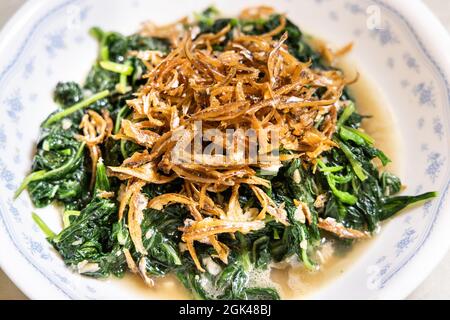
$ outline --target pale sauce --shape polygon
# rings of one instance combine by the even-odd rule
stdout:
[[[164,277],[158,278],[155,279],[155,284],[152,288],[146,285],[140,276],[129,273],[122,279],[116,279],[112,281],[120,281],[120,285],[128,289],[132,288],[133,295],[145,299],[172,300],[185,300],[192,299],[192,295],[190,293],[172,273]]]

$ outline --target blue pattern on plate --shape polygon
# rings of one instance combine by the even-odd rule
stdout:
[[[392,30],[392,28],[390,24],[389,23],[385,23],[385,25],[378,29],[375,29],[371,31],[371,36],[379,41],[380,45],[383,46],[389,45],[398,44],[399,42],[398,38]]]
[[[428,166],[426,169],[426,173],[430,178],[433,183],[434,183],[439,176],[441,172],[441,170],[444,164],[444,160],[445,160],[441,154],[437,152],[432,152],[428,157]]]
[[[7,138],[3,124],[1,127],[0,125],[0,150],[4,150],[6,146]]]
[[[444,135],[444,127],[442,122],[440,118],[434,118],[433,121],[433,128],[434,132],[441,141]]]
[[[401,255],[410,245],[411,244],[417,239],[416,232],[413,228],[407,228],[403,233],[401,240],[396,244],[396,255],[397,257]]]
[[[15,187],[14,182],[15,177],[13,172],[7,168],[6,164],[4,163],[2,159],[0,159],[0,179],[5,185],[9,190],[14,190]],[[5,140],[6,142],[6,137]]]
[[[423,82],[421,82],[415,86],[413,90],[413,94],[418,98],[421,105],[434,107],[437,105],[435,104],[434,89],[433,84],[427,84]]]
[[[20,115],[24,108],[24,106],[22,102],[22,98],[20,90],[17,89],[6,99],[2,102],[6,105],[7,109],[7,114],[10,119],[16,122],[19,120]]]
[[[409,68],[417,72],[418,74],[420,71],[420,67],[418,64],[417,60],[412,56],[409,53],[405,53],[403,56],[404,59],[406,64],[408,67]]]
[[[26,64],[24,70],[24,75],[23,75],[25,79],[27,79],[33,74],[35,67],[34,65],[35,57],[32,57]]]
[[[66,48],[65,40],[66,30],[67,29],[61,29],[51,34],[47,35],[47,43],[45,47],[47,52],[52,59],[56,56],[58,50],[62,50]]]

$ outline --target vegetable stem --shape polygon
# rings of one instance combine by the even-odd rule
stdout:
[[[301,254],[301,258],[304,265],[308,270],[312,270],[311,271],[316,269],[316,267],[310,260],[307,253],[307,250],[303,248],[300,248]],[[301,241],[307,241],[306,233],[303,227],[300,228]]]
[[[100,46],[100,59],[105,61],[109,60],[109,49],[107,45],[107,40],[110,33],[105,32],[99,28],[97,27],[92,27],[89,32],[91,36],[92,36],[99,42]]]
[[[375,143],[375,140],[367,134],[359,130],[350,127],[344,126],[343,125],[340,129],[340,137],[346,140],[351,140],[358,144],[359,145],[363,145],[367,143],[367,144],[372,145]]]
[[[365,174],[362,166],[348,147],[348,146],[343,143],[343,142],[336,138],[335,139],[335,140],[347,158],[354,171],[356,175],[361,181],[364,181],[368,178]]]
[[[104,90],[94,95],[89,98],[82,101],[60,112],[55,114],[48,119],[47,119],[43,125],[43,127],[48,127],[52,124],[59,121],[64,118],[77,111],[85,108],[89,106],[99,100],[105,98],[110,94],[110,90]]]
[[[115,124],[114,133],[115,134],[117,134],[119,131],[121,127],[121,120],[126,117],[125,116],[127,112],[129,110],[128,106],[124,106],[126,107],[121,108],[117,116]]]
[[[163,243],[162,245],[166,251],[170,256],[173,260],[173,263],[178,266],[182,265],[182,262],[174,248],[167,244],[168,243]]]
[[[338,199],[344,203],[352,205],[356,204],[357,200],[357,197],[347,192],[337,189],[336,183],[346,183],[351,181],[351,175],[347,176],[337,176],[332,174],[332,172],[337,172],[342,170],[344,168],[341,166],[331,167],[327,167],[322,160],[318,159],[317,162],[320,168],[320,170],[326,176],[327,182],[332,192]]]
[[[327,175],[326,178],[332,192],[338,199],[344,203],[351,205],[355,205],[358,200],[357,197],[347,192],[339,190],[336,186],[336,182],[331,175]]]
[[[337,127],[340,128],[350,117],[356,110],[355,105],[353,102],[350,102],[341,115],[337,123]]]
[[[102,158],[101,157],[97,163],[97,165],[96,180],[94,190],[94,194],[96,194],[102,191],[109,191],[110,189],[110,185],[109,180],[107,176],[106,168],[105,166]]]
[[[31,173],[30,175],[26,177],[21,185],[15,193],[14,198],[15,200],[31,182],[44,180],[51,179],[58,176],[63,175],[71,171],[81,157],[86,143],[82,142],[75,156],[70,159],[64,164],[61,167],[48,171],[43,170]]]
[[[121,153],[125,160],[126,159],[128,158],[128,154],[126,150],[126,140],[122,139],[120,142],[120,147]]]
[[[46,236],[48,238],[54,238],[56,235],[47,225],[37,214],[33,212],[32,214],[32,218],[38,226]]]
[[[101,60],[100,65],[103,69],[116,73],[126,76],[128,76],[132,74],[134,70],[134,69],[129,62],[125,64],[121,64],[109,61],[102,61]]]
[[[70,226],[70,217],[73,216],[79,216],[81,212],[79,211],[72,210],[68,210],[64,212],[63,217],[63,225],[64,229]]]
[[[320,159],[318,159],[317,162],[320,168],[320,171],[326,173],[332,173],[341,171],[345,167],[341,166],[327,167],[325,163]]]
[[[40,180],[41,178],[46,172],[45,170],[41,170],[32,173],[25,178],[22,183],[16,191],[14,195],[14,199],[17,199],[23,191],[24,190],[26,189],[29,183],[33,181]]]

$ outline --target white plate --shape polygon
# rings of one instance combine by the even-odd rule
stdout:
[[[440,194],[436,200],[408,211],[386,225],[379,236],[345,274],[308,297],[320,299],[328,298],[337,299],[404,298],[429,274],[447,250],[450,242],[450,217],[448,195],[450,171],[450,64],[448,56],[450,52],[450,41],[444,29],[421,1],[399,0],[283,0],[275,1],[251,0],[231,1],[215,0],[215,4],[225,13],[232,14],[247,6],[267,3],[284,12],[302,28],[337,45],[355,41],[354,59],[376,83],[386,97],[392,113],[398,124],[402,141],[403,182],[407,185],[409,194],[437,190]],[[3,269],[21,290],[31,298],[85,299],[128,298],[150,298],[118,281],[100,281],[86,278],[70,272],[47,243],[31,219],[32,205],[25,194],[14,203],[12,199],[13,192],[28,171],[40,123],[55,107],[51,99],[52,89],[59,80],[83,80],[97,53],[97,45],[87,34],[89,27],[96,25],[106,29],[129,33],[136,31],[141,21],[152,20],[160,23],[168,22],[192,12],[201,10],[211,3],[207,0],[174,1],[132,0],[59,0],[39,1],[29,1],[5,27],[0,36],[0,262]],[[40,212],[45,220],[55,216],[53,210],[46,209]]]

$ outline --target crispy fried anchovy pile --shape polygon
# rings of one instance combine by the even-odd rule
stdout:
[[[230,23],[216,33],[206,33],[195,37],[190,30],[179,33],[176,47],[166,56],[159,52],[147,52],[145,62],[150,67],[147,76],[147,83],[137,92],[137,98],[127,102],[133,111],[131,120],[122,120],[121,131],[112,138],[129,140],[145,148],[144,152],[135,153],[119,167],[109,167],[111,174],[127,182],[125,196],[121,198],[120,218],[129,202],[128,224],[134,244],[144,252],[138,218],[146,207],[143,202],[141,189],[146,183],[167,184],[178,178],[183,179],[183,188],[179,194],[163,194],[151,200],[147,207],[161,210],[165,205],[176,203],[187,205],[192,217],[186,219],[182,237],[198,269],[203,270],[194,249],[194,240],[211,244],[222,261],[227,264],[229,248],[217,239],[218,234],[240,232],[244,234],[263,228],[267,213],[284,225],[289,225],[286,210],[277,205],[260,187],[270,187],[270,181],[258,176],[256,170],[271,165],[281,166],[283,162],[246,164],[245,157],[249,150],[243,150],[242,155],[232,151],[228,158],[219,154],[199,158],[194,147],[183,153],[181,160],[173,161],[172,156],[179,137],[188,145],[193,146],[196,133],[195,123],[201,120],[203,132],[212,129],[220,130],[212,143],[230,150],[233,146],[226,145],[228,128],[238,132],[254,131],[258,138],[258,155],[266,155],[281,147],[290,153],[282,156],[282,161],[300,158],[313,163],[323,153],[337,146],[331,139],[336,130],[338,111],[349,102],[341,100],[346,81],[341,71],[313,69],[310,61],[303,63],[296,59],[284,44],[288,38],[287,31],[278,39],[273,38],[286,28],[286,18],[281,16],[281,24],[276,28],[261,35],[247,35],[236,29],[232,31]],[[244,212],[238,201],[241,183],[247,185],[259,202],[261,209],[249,208]],[[228,202],[220,201],[210,194],[225,192],[228,188],[232,191]],[[220,52],[214,47],[222,43],[228,35],[229,39]],[[279,141],[271,141],[271,130],[277,133]],[[323,119],[319,127],[315,125],[318,118]],[[239,139],[235,133],[231,141]]]

